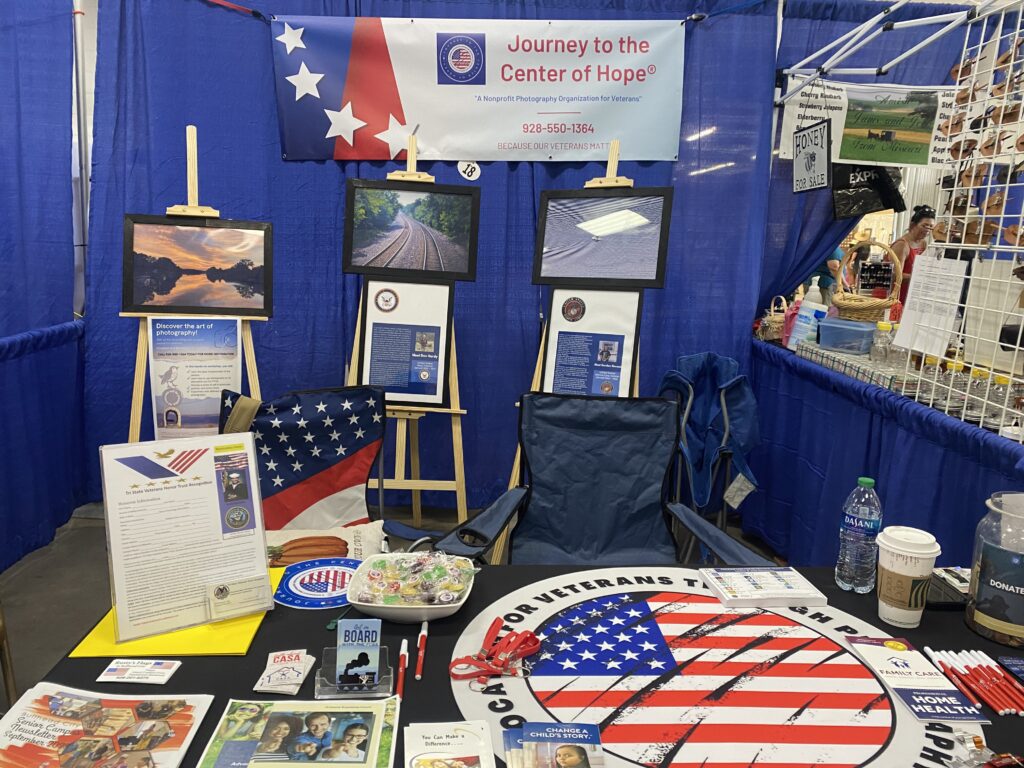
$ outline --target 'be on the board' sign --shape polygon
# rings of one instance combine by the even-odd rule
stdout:
[[[831,144],[830,127],[831,121],[826,119],[802,129],[795,131],[793,135],[793,192],[797,193],[829,187],[831,182]]]

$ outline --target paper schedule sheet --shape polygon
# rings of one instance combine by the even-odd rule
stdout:
[[[894,342],[896,346],[936,356],[944,356],[957,316],[957,310],[965,278],[967,262],[953,259],[937,258],[938,249],[931,247],[915,259],[907,301]]]
[[[100,451],[117,640],[122,641],[272,608],[252,434],[243,433],[101,447]]]

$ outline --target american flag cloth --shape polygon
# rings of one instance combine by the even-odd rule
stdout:
[[[536,699],[557,721],[599,724],[604,749],[637,764],[660,768],[852,768],[864,764],[886,744],[895,724],[889,697],[877,679],[857,658],[831,640],[783,615],[757,609],[726,609],[715,597],[678,593],[632,593],[592,599],[563,610],[536,629],[543,643],[527,681]]]
[[[253,433],[266,529],[325,529],[368,522],[365,494],[365,485],[382,444],[386,418],[383,390],[371,387],[351,387],[295,393],[261,404],[250,428]],[[238,393],[224,390],[219,426],[222,433],[228,417],[238,398]]]
[[[381,18],[312,16],[275,16],[271,23],[271,41],[273,53],[277,102],[283,156],[289,160],[318,159],[400,159],[404,154],[408,135],[414,128],[407,125]]]

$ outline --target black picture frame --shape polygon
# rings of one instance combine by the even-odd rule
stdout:
[[[377,276],[367,277],[362,280],[358,339],[359,361],[356,379],[360,386],[374,386],[384,390],[388,406],[401,405],[430,408],[440,408],[445,409],[450,407],[450,390],[449,386],[452,343],[455,287],[452,282],[445,280],[419,280],[397,279],[389,275],[384,277]],[[445,340],[445,352],[443,366],[439,366],[438,378],[441,384],[441,402],[431,402],[420,399],[411,399],[383,385],[371,384],[364,378],[367,362],[367,335],[370,324],[369,315],[371,283],[392,283],[415,286],[420,285],[442,286],[448,289],[448,299],[446,311]]]
[[[391,279],[403,279],[424,282],[439,280],[447,282],[476,280],[477,257],[480,209],[480,187],[464,185],[441,185],[399,181],[356,179],[350,178],[347,182],[347,192],[343,255],[343,271],[347,272]],[[433,234],[429,231],[425,234],[434,242],[437,258],[443,269],[395,267],[355,263],[354,243],[355,225],[355,200],[360,190],[424,193],[442,196],[458,196],[468,198],[470,209],[468,240],[465,244],[466,252],[466,269],[445,270],[441,251]],[[376,256],[371,258],[375,261],[396,243],[395,238]],[[422,227],[429,229],[421,222],[416,222]]]
[[[605,286],[584,288],[578,285],[553,287],[548,290],[547,303],[547,321],[544,331],[544,354],[541,362],[540,391],[550,394],[564,394],[546,391],[545,384],[547,377],[549,358],[553,360],[557,354],[557,349],[552,347],[553,339],[552,334],[554,325],[553,321],[555,309],[555,295],[558,290],[563,290],[571,292],[574,287],[584,291],[597,291],[610,293],[635,295],[637,299],[637,306],[635,322],[632,331],[632,352],[628,370],[630,378],[625,397],[632,397],[637,372],[636,368],[639,354],[639,336],[643,310],[643,304],[644,294],[643,290],[624,288],[606,288]],[[624,397],[621,395],[603,395],[578,395],[584,397]]]
[[[533,283],[557,286],[569,286],[593,288],[660,288],[664,286],[665,266],[674,190],[670,187],[648,187],[644,188],[626,188],[567,190],[545,190],[541,191],[533,269]],[[544,249],[548,226],[548,211],[552,200],[575,199],[591,199],[596,200],[645,198],[658,197],[662,199],[661,218],[654,278],[632,278],[624,276],[594,277],[591,270],[580,270],[580,275],[544,275]],[[598,240],[598,235],[591,235],[592,240]]]
[[[268,222],[192,217],[180,217],[139,214],[125,214],[123,223],[124,231],[122,277],[122,315],[163,315],[222,316],[269,319],[273,313],[273,225]],[[263,307],[200,306],[189,304],[156,304],[138,300],[135,289],[136,277],[135,251],[136,229],[137,225],[149,225],[208,230],[227,229],[258,231],[263,233],[263,265],[262,270]]]

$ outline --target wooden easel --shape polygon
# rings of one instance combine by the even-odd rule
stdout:
[[[456,497],[458,523],[466,522],[468,516],[461,417],[467,413],[460,405],[455,333],[453,328],[448,355],[448,367],[449,407],[396,405],[389,405],[386,410],[387,417],[396,420],[395,464],[393,477],[383,477],[383,489],[410,490],[412,497],[413,525],[418,527],[422,521],[422,491],[454,492]],[[446,414],[450,417],[453,449],[454,480],[430,480],[421,478],[419,444],[419,420],[431,413]],[[388,173],[387,180],[434,183],[434,176],[416,171],[417,155],[416,135],[411,135],[408,142],[407,157],[407,170]],[[357,386],[361,378],[361,351],[359,347],[363,306],[360,298],[354,341],[350,358],[347,382],[347,386]],[[407,447],[410,467],[410,478],[405,477]],[[383,497],[379,503],[383,509]]]
[[[122,313],[121,317],[139,317],[138,336],[128,442],[134,443],[139,441],[148,362],[148,335],[147,322],[149,317],[158,313]],[[187,125],[186,130],[187,179],[187,204],[167,207],[165,211],[166,215],[211,218],[220,218],[219,210],[198,204],[198,166],[197,131],[195,125]],[[241,340],[251,396],[259,401],[261,395],[250,323],[250,319],[241,319]],[[189,315],[188,317],[205,317],[223,319],[221,315]],[[175,317],[161,314],[160,317]]]
[[[592,178],[584,184],[584,188],[609,188],[634,187],[634,180],[617,175],[617,170],[620,147],[619,139],[611,141],[605,176]],[[529,392],[541,392],[544,357],[546,351],[547,329],[547,320],[542,326],[539,350]],[[510,531],[514,526],[514,520],[500,534],[492,551],[490,562],[495,564],[503,562]],[[515,488],[519,483],[522,466],[521,448],[517,439],[515,456],[507,489]],[[631,392],[633,397],[639,397],[639,374],[640,366],[639,339],[636,340],[637,348],[632,376]]]

